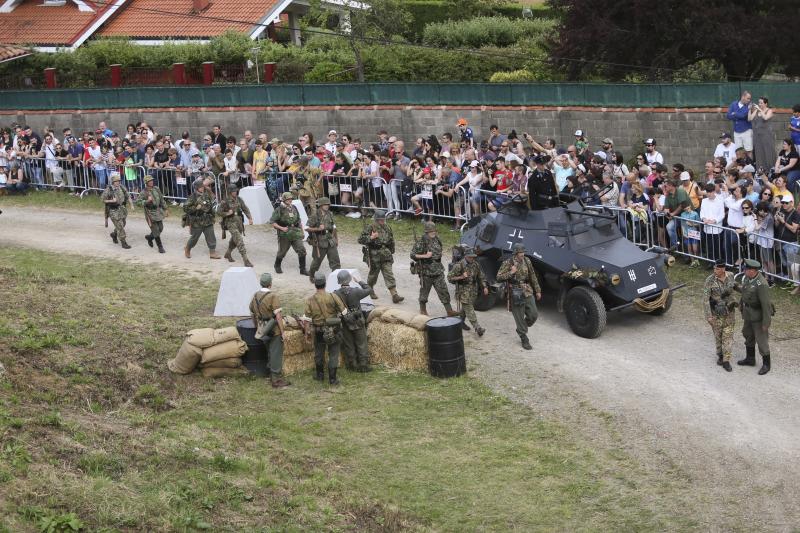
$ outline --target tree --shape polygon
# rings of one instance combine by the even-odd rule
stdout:
[[[378,40],[388,40],[407,31],[411,20],[411,14],[404,8],[402,0],[369,0],[365,2],[354,0],[341,0],[335,5],[317,1],[312,4],[311,14],[315,17],[321,13],[325,15],[336,15],[340,16],[339,32],[347,38],[350,47],[354,55],[356,76],[359,82],[365,82],[364,65],[362,52],[365,46]]]
[[[800,20],[800,4],[795,0],[672,0],[668,2],[655,2],[648,0],[547,0],[550,7],[564,13],[556,36],[551,43],[551,60],[564,70],[568,79],[575,80],[598,75],[617,81],[634,72],[652,80],[670,79],[674,71],[702,60],[714,60],[723,66],[729,81],[758,80],[770,67],[783,66],[788,76],[798,74],[798,64],[794,50],[785,43],[790,20]]]

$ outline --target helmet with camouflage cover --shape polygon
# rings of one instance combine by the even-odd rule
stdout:
[[[464,250],[464,257],[470,258],[474,258],[478,256],[474,248],[470,247],[469,247]]]
[[[425,233],[436,232],[437,230],[435,223],[431,222],[425,222],[423,228],[424,226],[424,231]]]
[[[386,210],[381,209],[377,209],[374,213],[373,217],[375,221],[376,220],[385,220],[387,215],[387,214]]]
[[[230,185],[227,190],[228,194],[238,193],[239,192],[239,188],[233,185]]]
[[[330,205],[331,203],[329,198],[324,196],[317,199],[316,203],[318,207],[325,205]]]
[[[518,243],[513,246],[513,252],[516,253],[525,253],[526,251],[525,247],[522,243]]]
[[[282,201],[289,200],[294,200],[294,197],[292,193],[287,191],[287,192],[282,193],[281,198]]]

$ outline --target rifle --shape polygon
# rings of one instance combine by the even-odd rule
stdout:
[[[411,262],[410,267],[410,271],[412,275],[418,275],[416,274],[422,275],[418,273],[417,264],[416,260],[412,259]],[[413,226],[414,246],[415,249],[419,241],[417,235],[416,230],[416,226]]]

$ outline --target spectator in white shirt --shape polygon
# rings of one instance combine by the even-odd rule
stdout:
[[[725,208],[724,199],[716,193],[716,188],[714,184],[706,184],[705,188],[706,192],[706,197],[702,200],[700,214],[701,221],[704,223],[703,232],[703,243],[707,258],[715,261],[723,257],[720,240],[720,235],[723,230],[721,226],[725,216]]]
[[[739,264],[741,261],[741,254],[738,233],[744,226],[742,205],[746,199],[744,196],[744,190],[739,186],[729,188],[730,195],[725,199],[725,205],[727,209],[727,225],[735,231],[725,231],[726,237],[725,245],[726,255],[726,260],[731,264]]]
[[[717,146],[714,153],[714,157],[724,157],[727,165],[735,164],[736,158],[736,147],[731,138],[730,134],[724,132],[720,137],[721,141]]]
[[[329,152],[335,156],[337,152],[337,141],[338,135],[336,130],[330,130],[328,134],[328,140],[324,146],[325,150]]]
[[[657,163],[663,165],[664,159],[661,153],[656,150],[656,140],[652,138],[649,138],[644,141],[645,149],[645,157],[648,165],[651,166]]]

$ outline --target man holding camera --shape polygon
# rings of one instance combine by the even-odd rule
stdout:
[[[734,289],[734,277],[732,273],[726,271],[725,261],[720,260],[715,263],[713,273],[706,279],[703,290],[703,301],[705,318],[710,325],[714,335],[717,359],[717,363],[727,372],[733,371],[730,363],[733,334],[735,323],[735,311],[737,304],[733,295]]]

